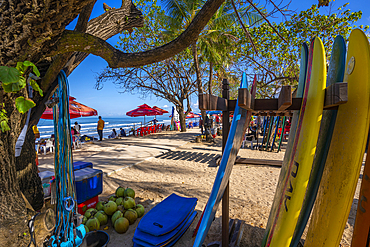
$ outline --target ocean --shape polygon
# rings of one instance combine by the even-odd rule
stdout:
[[[130,117],[126,117],[108,118],[101,117],[105,121],[105,125],[103,133],[103,137],[106,138],[111,134],[113,128],[118,132],[121,127],[126,130],[126,134],[135,124],[135,128],[139,128],[144,120],[144,117]],[[98,137],[97,128],[98,116],[91,117],[83,117],[72,119],[70,121],[73,127],[76,121],[81,127],[81,136],[84,135]],[[54,129],[53,120],[40,119],[37,126],[39,130],[41,138],[49,138],[54,133]],[[162,115],[156,116],[157,121],[158,119],[158,124],[163,124],[169,125],[171,121],[169,114]],[[153,116],[146,116],[144,121],[148,122],[155,118]],[[192,121],[196,121],[199,119],[192,119]]]

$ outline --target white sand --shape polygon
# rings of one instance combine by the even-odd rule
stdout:
[[[147,211],[168,196],[173,193],[183,196],[199,198],[196,208],[198,215],[190,228],[175,246],[192,246],[193,238],[191,237],[200,216],[207,202],[215,177],[218,168],[208,166],[213,163],[212,158],[217,154],[221,154],[221,137],[216,137],[216,144],[198,143],[188,143],[172,151],[146,160],[134,166],[130,167],[104,178],[104,190],[100,200],[106,199],[113,193],[118,186],[129,187],[134,189],[136,193],[136,202],[143,204]],[[260,246],[269,215],[280,171],[280,168],[262,165],[235,165],[230,178],[230,218],[245,220],[243,237],[240,246]],[[132,241],[133,234],[138,221],[124,234],[117,234],[109,224],[107,231],[111,238],[109,246],[133,246]],[[252,158],[282,160],[285,152],[276,153],[246,149],[241,149],[238,155],[245,158]],[[221,241],[221,208],[220,206],[205,242]],[[354,204],[341,241],[342,246],[350,246],[357,203],[356,199]],[[168,138],[176,132],[148,136],[152,141],[160,143],[161,138]],[[80,154],[84,156],[85,152],[76,152],[73,159],[78,160]],[[358,187],[354,198],[358,198]],[[181,138],[181,134],[177,133],[176,138]]]

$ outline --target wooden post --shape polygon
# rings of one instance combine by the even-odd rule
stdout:
[[[222,246],[227,247],[229,244],[229,183],[228,183],[225,189],[222,200]],[[222,124],[223,122],[222,137],[222,152],[223,152],[226,144],[227,138],[229,133],[230,123],[229,119],[230,113],[227,107],[227,110],[223,111]],[[229,84],[227,79],[223,79],[222,86],[222,97],[226,99],[226,103],[229,99]]]

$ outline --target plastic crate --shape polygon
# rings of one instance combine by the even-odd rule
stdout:
[[[79,170],[85,168],[93,168],[93,164],[91,162],[77,161],[78,162],[73,162],[73,167],[74,171]]]
[[[50,171],[45,171],[38,173],[38,174],[41,179],[42,183],[50,183],[50,179],[51,181],[54,177],[54,172]]]
[[[77,203],[81,203],[86,201],[102,193],[102,189],[103,183],[102,179],[103,175],[102,170],[95,169],[89,168],[82,168],[84,169],[77,170],[74,172],[75,180],[76,191]]]
[[[95,208],[97,203],[98,203],[99,199],[98,196],[96,196],[82,203],[78,204],[78,213],[82,215],[84,215],[84,213],[85,213],[87,209],[91,208]]]
[[[45,171],[38,173],[38,174],[41,179],[44,195],[45,198],[50,196],[51,194],[51,180],[54,179],[54,172],[50,171]]]

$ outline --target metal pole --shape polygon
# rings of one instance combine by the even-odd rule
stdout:
[[[227,247],[229,244],[229,181],[225,189],[222,200],[222,246]],[[229,118],[230,114],[229,110],[228,109],[225,111],[223,111],[222,124],[223,124],[222,131],[222,153],[223,153],[226,143],[229,132],[230,124]],[[222,97],[228,100],[229,100],[229,84],[227,79],[223,79],[222,86]]]

